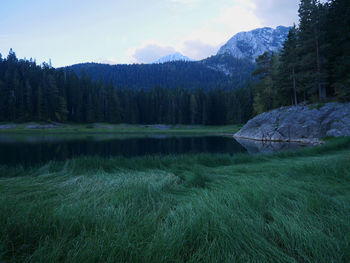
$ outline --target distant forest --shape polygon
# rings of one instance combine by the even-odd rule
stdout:
[[[248,60],[236,58],[230,55],[218,55],[199,61],[190,62],[180,61],[169,62],[160,64],[148,64],[112,65],[93,63],[89,63],[77,64],[66,68],[71,69],[80,77],[83,72],[91,77],[95,81],[102,81],[106,83],[112,82],[118,88],[142,89],[147,90],[156,87],[162,87],[171,89],[181,87],[185,89],[195,89],[200,88],[204,90],[209,90],[215,88],[228,89],[244,87],[255,68],[255,64]]]
[[[247,110],[252,100],[252,91],[246,88],[230,90],[226,90],[219,88],[214,88],[210,90],[194,89],[154,87],[150,89],[118,88],[111,82],[107,85],[104,81],[96,82],[83,72],[79,78],[73,71],[66,69],[57,70],[44,63],[41,67],[30,61],[17,59],[15,54],[12,50],[6,59],[0,59],[0,121],[49,121],[86,123],[93,122],[128,123],[136,123],[151,124],[158,123],[179,124],[201,124],[216,125],[230,123],[242,123],[250,118],[249,114],[252,110]]]
[[[110,77],[103,79],[98,79],[98,72],[67,68],[55,69],[45,63],[39,66],[31,60],[19,60],[12,49],[6,58],[0,57],[0,122],[48,121],[86,123],[93,122],[132,123],[153,124],[157,123],[176,124],[197,124],[216,125],[244,123],[256,114],[278,107],[307,102],[325,102],[331,100],[350,101],[350,0],[335,0],[322,4],[315,0],[302,0],[299,9],[300,25],[292,27],[281,51],[277,54],[265,53],[256,60],[256,65],[232,58],[216,56],[200,62],[176,62],[154,65],[141,65],[119,66],[117,74],[110,72]],[[224,64],[231,71],[225,74],[217,68]],[[131,67],[137,67],[136,76],[126,70]],[[111,66],[97,65],[100,70],[110,70]],[[153,81],[159,81],[156,86]],[[96,67],[95,63],[89,67]]]

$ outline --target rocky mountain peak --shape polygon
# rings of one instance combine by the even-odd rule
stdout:
[[[290,27],[278,26],[277,28],[273,28],[267,27],[255,29],[247,32],[242,32],[238,33],[231,38],[224,46],[222,46],[218,52],[218,55],[228,54],[233,56],[237,58],[244,58],[250,60],[254,62],[257,57],[265,52],[277,52],[282,46],[287,37]]]

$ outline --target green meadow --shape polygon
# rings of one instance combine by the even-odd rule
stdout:
[[[117,157],[106,159],[95,157],[83,157],[62,162],[53,162],[33,167],[0,166],[0,262],[350,262],[350,139],[344,138],[329,141],[324,145],[300,150],[269,155],[255,155],[241,154],[232,156],[223,154],[210,154],[151,156],[132,158]]]

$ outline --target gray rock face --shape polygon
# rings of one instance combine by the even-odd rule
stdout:
[[[250,154],[260,154],[258,153],[268,154],[272,153],[277,152],[292,150],[296,150],[307,146],[306,144],[289,142],[284,142],[264,141],[260,141],[245,139],[240,138],[236,138],[236,141],[242,145]]]
[[[254,62],[257,57],[261,55],[265,52],[278,52],[281,48],[289,33],[290,27],[279,26],[275,29],[267,27],[255,29],[251,31],[247,32],[241,32],[235,35],[223,46],[219,50],[217,54],[221,55],[224,54],[228,54],[233,56],[237,58],[244,58],[250,60]]]
[[[333,137],[350,136],[350,103],[328,103],[321,107],[317,107],[317,105],[301,105],[288,107],[284,107],[263,113],[250,120],[240,131],[235,134],[235,137],[263,141],[277,141],[294,142],[317,143],[321,142],[321,139],[327,136]]]

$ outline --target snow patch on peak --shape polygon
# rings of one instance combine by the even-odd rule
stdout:
[[[178,52],[162,57],[153,63],[163,63],[177,61],[193,61],[192,59],[186,56],[185,56]]]

